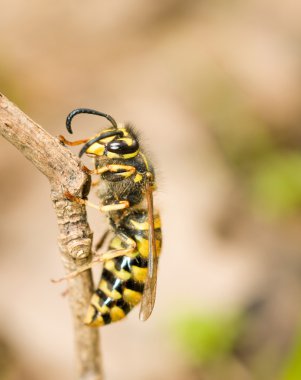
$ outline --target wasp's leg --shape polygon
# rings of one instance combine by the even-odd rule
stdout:
[[[67,192],[64,193],[65,197],[71,201],[76,202],[80,204],[89,206],[94,208],[100,211],[106,212],[109,211],[121,210],[129,207],[130,205],[128,201],[124,200],[119,201],[113,204],[105,205],[106,206],[97,205],[87,200],[77,197],[73,195],[67,191]]]
[[[132,176],[135,172],[136,168],[132,166],[115,164],[110,164],[112,165],[107,165],[103,167],[94,169],[90,169],[85,166],[82,167],[83,171],[84,171],[88,174],[93,175],[93,174],[98,175],[108,172],[114,173],[117,177],[118,176],[125,178]]]
[[[90,263],[84,265],[80,267],[76,270],[61,278],[57,279],[50,279],[54,283],[58,283],[63,281],[72,279],[76,277],[81,273],[93,267],[94,264],[107,261],[120,256],[129,255],[135,250],[136,246],[136,242],[132,239],[126,235],[122,233],[118,233],[115,237],[119,237],[126,247],[119,249],[114,249],[110,250],[103,254],[94,256]]]
[[[105,212],[120,210],[127,208],[130,206],[129,202],[125,200],[121,200],[123,201],[118,201],[118,203],[111,204],[100,206],[100,211]]]
[[[61,143],[64,145],[74,146],[79,145],[86,143],[86,142],[90,140],[89,139],[85,139],[74,141],[68,141],[64,136],[60,135],[58,137]]]
[[[113,239],[118,238],[119,238],[121,244],[122,244],[122,242],[124,246],[123,248],[120,244],[120,247],[112,249],[103,254],[99,255],[95,255],[94,259],[96,263],[98,259],[102,261],[106,261],[114,258],[117,257],[125,255],[129,255],[135,250],[136,246],[136,242],[131,238],[127,235],[122,232],[118,232]]]
[[[107,237],[111,231],[112,230],[106,230],[99,240],[95,246],[95,251],[98,251],[103,245],[103,244],[105,241]]]

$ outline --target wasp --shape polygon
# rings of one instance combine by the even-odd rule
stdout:
[[[71,126],[73,118],[79,114],[91,114],[106,118],[112,124],[93,137],[83,140],[69,141],[60,135],[61,142],[66,145],[83,145],[78,156],[86,155],[93,158],[95,169],[82,168],[89,174],[99,176],[98,195],[100,199],[100,205],[95,205],[85,199],[78,198],[66,192],[66,196],[69,200],[92,206],[105,213],[110,225],[110,229],[113,234],[108,246],[108,251],[100,256],[104,264],[100,280],[97,288],[92,296],[84,322],[88,326],[103,326],[122,319],[137,305],[141,303],[139,318],[145,321],[151,314],[155,303],[158,265],[158,260],[162,241],[160,216],[154,213],[153,200],[153,192],[156,188],[154,168],[143,151],[136,133],[132,126],[128,124],[119,124],[109,115],[95,110],[84,108],[78,108],[69,113],[66,120],[66,127],[69,133],[73,133]],[[95,248],[100,248],[105,238]]]

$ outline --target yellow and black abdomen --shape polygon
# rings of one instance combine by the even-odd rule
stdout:
[[[147,214],[145,210],[135,210],[121,221],[119,225],[123,234],[127,235],[136,242],[137,248],[130,254],[114,258],[105,262],[99,285],[92,297],[88,311],[84,322],[88,325],[97,327],[104,325],[123,319],[130,310],[139,303],[142,297],[148,268],[148,251],[149,243],[148,236],[149,226]],[[159,216],[155,216],[154,220],[155,224],[155,231],[157,250],[157,254],[160,254],[161,242],[161,229]],[[117,234],[110,242],[109,249],[125,249],[124,244]]]

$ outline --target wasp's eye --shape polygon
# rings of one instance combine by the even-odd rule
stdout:
[[[127,139],[123,140],[119,139],[117,140],[111,141],[111,142],[107,144],[107,150],[113,153],[120,154],[124,154],[133,153],[137,151],[139,147],[138,141],[134,139]]]

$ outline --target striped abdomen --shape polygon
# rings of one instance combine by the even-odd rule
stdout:
[[[137,245],[135,251],[128,255],[121,256],[105,262],[101,278],[98,287],[91,299],[90,305],[85,319],[85,323],[90,326],[100,326],[123,319],[131,309],[141,301],[148,268],[148,217],[145,210],[138,210],[127,216],[121,223],[122,232],[127,235],[135,241]],[[161,235],[160,220],[159,216],[155,216],[155,231],[157,250],[157,254],[160,254],[161,242]],[[121,249],[126,248],[117,234],[111,241],[108,249]]]

